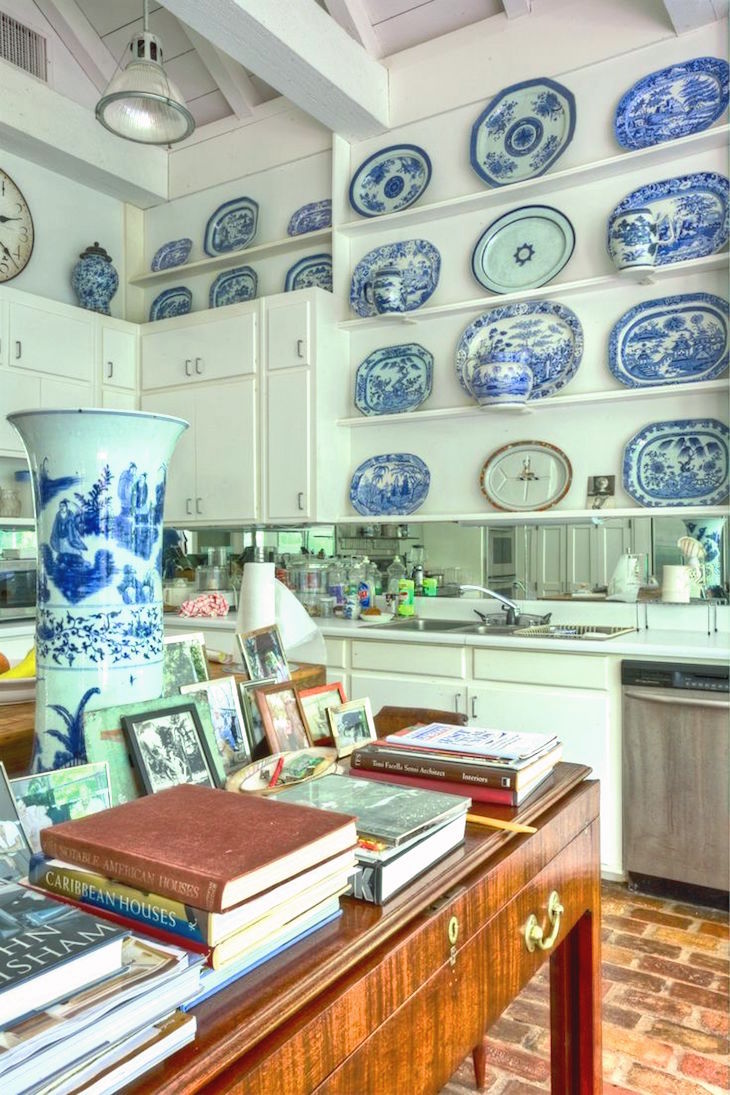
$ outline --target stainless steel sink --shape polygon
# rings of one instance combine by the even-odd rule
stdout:
[[[381,624],[371,624],[367,626],[372,629],[394,629],[400,631],[429,632],[462,630],[465,626],[465,620],[455,620],[433,619],[414,617],[397,617],[392,620]]]
[[[492,635],[512,635],[518,633],[521,626],[517,624],[513,625],[500,624],[498,625],[489,625],[482,623],[470,623],[458,629],[459,634],[465,634],[485,636]]]

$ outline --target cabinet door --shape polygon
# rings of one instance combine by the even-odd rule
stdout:
[[[256,422],[256,379],[252,376],[236,382],[199,388],[195,390],[197,483],[194,504],[195,519],[222,520],[253,520],[257,518],[258,481],[258,464]]]
[[[165,523],[186,523],[194,517],[194,500],[196,492],[195,475],[195,395],[186,391],[170,391],[141,396],[141,410],[184,418],[190,425],[177,442],[168,470],[164,514]]]
[[[91,384],[76,384],[62,380],[41,378],[40,407],[46,409],[51,408],[74,409],[95,405],[93,398]]]
[[[35,376],[12,373],[8,370],[0,370],[0,450],[4,455],[25,456],[25,450],[15,429],[6,419],[6,415],[15,411],[37,409],[40,405],[40,379]]]
[[[161,321],[171,325],[164,330],[144,333],[142,337],[142,389],[150,389],[252,374],[256,367],[257,313],[252,305],[252,311],[205,323],[174,326],[175,320]]]
[[[371,674],[352,672],[350,680],[350,694],[348,698],[356,699],[366,697],[370,698],[373,714],[377,714],[381,707],[388,705],[429,708],[446,711],[455,711],[466,712],[466,688],[460,681],[434,683],[426,677],[406,676],[388,677]]]
[[[102,384],[125,389],[134,389],[136,382],[136,347],[137,341],[135,332],[104,326],[101,333],[102,341],[101,378]]]
[[[275,520],[285,519],[302,520],[314,517],[311,508],[311,377],[308,369],[299,369],[268,375],[266,385],[266,475],[267,485],[266,502],[268,519]]]
[[[130,410],[137,410],[137,398],[135,392],[116,388],[103,387],[101,391],[101,407],[107,409]]]
[[[78,318],[26,305],[10,303],[10,344],[9,363],[15,368],[32,370],[72,379],[91,381],[93,374],[94,352],[94,334],[92,317],[80,310]]]
[[[559,594],[565,591],[566,577],[566,529],[562,526],[540,526],[537,530],[537,594],[539,598],[555,593]]]
[[[266,362],[268,370],[274,370],[311,364],[311,303],[305,300],[271,305],[267,305],[266,320],[266,333],[267,339]]]

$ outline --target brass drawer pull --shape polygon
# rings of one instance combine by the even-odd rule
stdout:
[[[530,953],[534,952],[536,947],[543,951],[550,950],[555,943],[559,933],[561,920],[564,908],[560,901],[557,891],[552,891],[548,897],[547,917],[553,928],[547,938],[543,938],[543,929],[534,913],[529,915],[524,930],[525,940],[527,948]]]

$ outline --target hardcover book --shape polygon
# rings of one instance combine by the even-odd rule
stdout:
[[[558,742],[554,734],[519,733],[469,726],[458,726],[440,723],[430,723],[397,731],[385,737],[388,742],[411,747],[457,753],[501,761],[517,762],[525,760]]]
[[[362,768],[354,771],[354,776],[367,780],[372,780],[390,785],[397,785],[403,788],[422,789],[427,791],[436,786],[452,796],[469,795],[472,801],[514,807],[521,804],[552,776],[552,769],[539,774],[535,782],[525,786],[519,791],[468,784],[445,779],[436,781],[431,775],[409,775],[393,772],[380,771]]]
[[[396,849],[394,854],[382,859],[364,855],[360,859],[360,869],[353,879],[353,896],[378,904],[384,903],[463,842],[467,815],[462,814],[404,847],[402,851]]]
[[[191,784],[181,784],[87,817],[42,830],[41,842],[44,853],[136,887],[213,912],[221,912],[355,845],[357,837],[353,817],[307,810],[300,806]]]

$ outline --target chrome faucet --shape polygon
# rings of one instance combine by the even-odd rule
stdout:
[[[498,601],[505,607],[506,613],[506,622],[508,626],[516,624],[519,613],[519,606],[513,601],[494,591],[482,586],[469,584],[459,586],[460,592],[469,591],[478,591]]]

